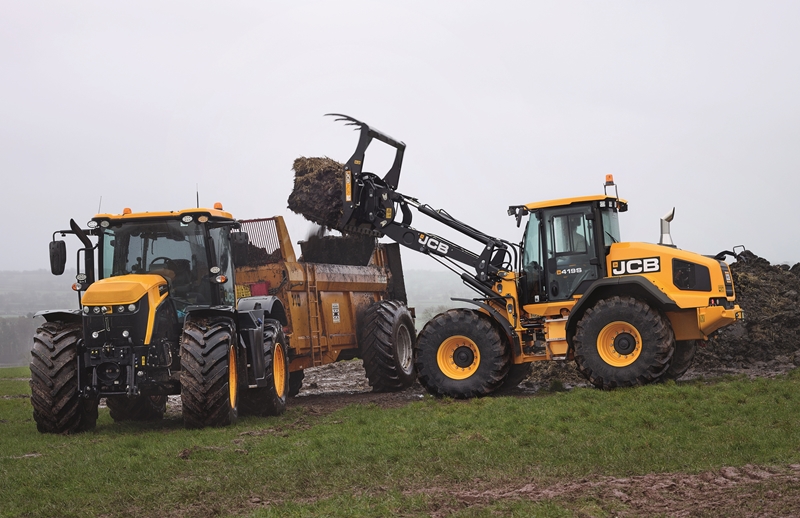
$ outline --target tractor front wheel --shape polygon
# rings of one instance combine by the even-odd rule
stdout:
[[[234,423],[238,417],[239,375],[239,357],[234,323],[230,318],[217,316],[196,318],[189,316],[185,321],[181,345],[181,394],[184,425],[188,428],[199,428],[207,426],[224,426]]]
[[[625,296],[615,296],[608,299],[600,300],[583,315],[577,325],[573,341],[575,360],[580,372],[597,387],[605,389],[647,384],[656,380],[664,374],[669,366],[675,347],[674,335],[668,320],[657,311],[644,302]]]
[[[474,310],[466,309],[451,309],[435,317],[425,325],[418,338],[415,350],[416,356],[416,366],[420,382],[429,393],[436,396],[444,396],[461,399],[488,395],[500,387],[510,368],[510,355],[507,343],[500,335],[488,316]]]
[[[31,402],[33,409],[33,416],[39,432],[44,433],[66,434],[94,429],[98,416],[98,398],[82,398],[79,393],[78,358],[77,345],[82,336],[82,324],[53,321],[42,324],[35,334],[30,366],[31,376]]]

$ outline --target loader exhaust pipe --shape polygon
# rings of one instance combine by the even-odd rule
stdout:
[[[672,240],[670,232],[670,222],[674,219],[675,207],[671,211],[661,218],[661,236],[658,244],[663,246],[676,247]]]

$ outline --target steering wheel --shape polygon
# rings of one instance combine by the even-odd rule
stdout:
[[[160,256],[153,259],[149,264],[148,271],[152,271],[154,268],[154,266],[165,268],[174,271],[177,269],[173,260],[164,256]],[[155,264],[160,260],[164,264]]]

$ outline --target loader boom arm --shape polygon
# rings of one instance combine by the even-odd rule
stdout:
[[[433,208],[397,191],[405,144],[349,116],[338,114],[328,114],[359,128],[360,134],[356,150],[346,164],[342,192],[342,214],[339,224],[341,230],[387,236],[402,245],[419,252],[447,258],[476,269],[474,278],[465,274],[461,277],[470,285],[490,296],[497,296],[488,288],[502,269],[509,252],[510,245],[504,241],[488,235],[450,216],[446,211]],[[436,235],[419,231],[410,226],[412,218],[411,208],[483,244],[483,250],[478,253]],[[397,149],[391,169],[382,177],[363,171],[365,152],[374,138]],[[398,207],[403,216],[401,221],[396,220]]]

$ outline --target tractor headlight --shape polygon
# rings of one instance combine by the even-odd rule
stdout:
[[[117,307],[117,312],[121,313],[125,311],[125,306],[121,305]]]

